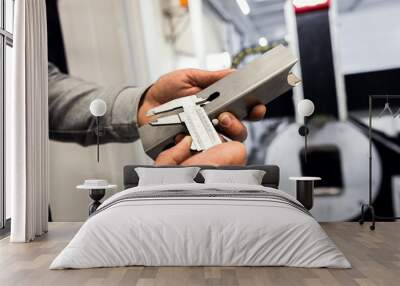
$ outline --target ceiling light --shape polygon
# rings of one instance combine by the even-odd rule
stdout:
[[[250,12],[250,7],[247,1],[248,0],[236,0],[237,3],[239,7],[244,15],[248,15]]]
[[[263,47],[267,46],[268,44],[268,40],[264,37],[260,37],[258,41],[259,45]]]

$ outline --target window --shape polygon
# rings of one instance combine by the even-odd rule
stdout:
[[[9,219],[11,215],[10,208],[10,194],[5,190],[4,173],[4,158],[5,128],[4,115],[5,99],[7,94],[11,92],[11,82],[12,58],[13,35],[14,7],[14,0],[0,0],[0,79],[0,230],[1,228],[0,237],[9,225]]]

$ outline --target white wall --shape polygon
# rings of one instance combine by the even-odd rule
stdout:
[[[162,25],[166,24],[162,20],[162,12],[161,1],[167,1],[165,0],[139,0],[140,15],[143,29],[142,39],[144,46],[149,72],[149,78],[151,82],[153,82],[158,79],[161,75],[166,73],[175,69],[175,52],[170,42],[167,42]],[[136,0],[128,0],[132,2]]]
[[[348,74],[389,69],[400,67],[400,22],[399,18],[400,12],[400,1],[394,0],[375,1],[367,0],[351,11],[341,10],[337,22],[337,34],[340,51],[341,62],[343,73]],[[339,6],[344,6],[349,0],[339,0]]]
[[[227,52],[235,53],[239,50],[238,45],[238,40],[239,38],[232,24],[225,22],[218,18],[215,14],[207,5],[205,1],[203,1],[202,10],[203,19],[202,20],[204,37],[205,63],[205,69],[214,70],[229,68],[231,63]],[[180,35],[175,44],[176,56],[176,68],[200,68],[200,59],[196,58],[194,49],[191,20],[189,20],[187,27]]]
[[[70,74],[104,85],[125,84],[144,86],[155,80],[159,75],[173,69],[174,60],[172,50],[163,39],[159,6],[158,0],[145,1],[127,0],[60,0],[59,5],[60,15],[68,63]],[[51,177],[50,182],[51,192],[50,197],[53,219],[57,221],[83,221],[87,216],[87,207],[90,201],[86,192],[76,191],[75,186],[87,178],[103,178],[117,184],[120,190],[122,186],[122,170],[124,165],[131,164],[151,163],[150,159],[146,156],[139,141],[131,144],[109,144],[101,146],[101,159],[99,165],[96,160],[96,147],[82,147],[76,144],[56,142],[52,141],[50,148]],[[145,37],[148,33],[153,37]]]

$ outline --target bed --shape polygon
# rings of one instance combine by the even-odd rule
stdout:
[[[114,195],[102,203],[98,210],[87,220],[69,244],[50,265],[50,269],[112,267],[136,265],[153,266],[276,266],[350,268],[349,262],[307,210],[293,197],[278,189],[279,183],[279,168],[274,166],[221,167],[217,169],[256,170],[265,171],[260,185],[205,183],[201,173],[194,178],[195,182],[178,184],[138,185],[139,179],[136,168],[141,166],[127,166],[124,170],[124,180],[125,190]],[[216,167],[200,166],[201,170],[210,170]]]

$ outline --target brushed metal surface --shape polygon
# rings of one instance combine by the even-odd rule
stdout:
[[[271,50],[243,67],[206,88],[196,95],[206,99],[214,99],[209,103],[204,106],[204,107],[210,119],[214,119],[222,112],[228,111],[234,114],[240,119],[245,118],[253,106],[257,104],[266,104],[289,90],[300,81],[290,71],[297,61],[288,48],[281,45]],[[177,125],[167,126],[153,126],[146,124],[139,128],[139,132],[145,152],[154,159],[161,151],[174,142],[174,138],[177,134],[187,132],[186,127]],[[175,110],[170,113],[180,112]]]

